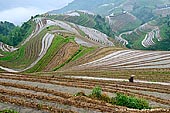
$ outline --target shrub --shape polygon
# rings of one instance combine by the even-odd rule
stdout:
[[[97,86],[94,88],[93,87],[92,94],[90,94],[94,97],[100,98],[101,96],[102,91],[101,87]]]
[[[5,110],[0,110],[0,113],[19,113],[17,111],[8,109],[3,109]]]
[[[150,109],[149,104],[146,100],[138,98],[132,96],[128,96],[123,94],[118,93],[115,99],[116,101],[116,105],[125,106],[129,108],[140,109],[140,110],[143,109],[149,109],[149,107]]]

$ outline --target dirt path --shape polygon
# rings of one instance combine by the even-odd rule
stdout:
[[[65,76],[68,77],[75,78],[84,79],[97,80],[111,81],[127,81],[125,82],[130,81],[126,79],[122,79],[108,78],[102,78],[104,77],[100,78],[98,77],[94,77],[80,76]],[[134,80],[135,83],[141,83],[154,84],[166,85],[170,86],[170,83],[160,82],[154,82],[146,81],[138,80]]]

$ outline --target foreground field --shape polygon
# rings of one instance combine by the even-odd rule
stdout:
[[[67,76],[58,76],[55,74],[39,74],[42,76],[36,76],[26,75],[7,73],[0,73],[0,93],[1,103],[7,103],[12,108],[16,108],[16,106],[22,106],[19,108],[23,109],[30,108],[35,110],[39,110],[39,112],[90,112],[88,113],[97,112],[132,112],[136,113],[141,112],[155,112],[153,113],[162,112],[167,112],[170,108],[170,94],[169,85],[152,84],[142,83],[131,83],[123,81],[124,82],[101,80],[91,80],[71,78]],[[84,92],[89,95],[91,91],[95,86],[101,86],[103,91],[110,96],[114,97],[117,92],[121,93],[134,96],[140,97],[148,100],[151,107],[155,109],[151,110],[143,110],[141,111],[118,106],[107,103],[103,101],[91,99],[92,98],[81,96],[73,96],[79,92]],[[12,107],[11,104],[15,104],[15,107]]]

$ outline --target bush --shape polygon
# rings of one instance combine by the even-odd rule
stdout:
[[[4,110],[0,110],[0,113],[19,113],[17,111],[13,110],[6,109]]]
[[[102,91],[101,87],[97,86],[94,88],[93,87],[92,94],[90,94],[94,97],[100,98],[101,96]]]
[[[132,96],[128,96],[123,94],[118,93],[115,99],[116,101],[116,105],[125,106],[129,108],[140,109],[140,110],[143,109],[149,109],[149,107],[150,109],[149,104],[146,100],[138,98]]]

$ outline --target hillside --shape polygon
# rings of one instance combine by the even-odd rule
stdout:
[[[169,60],[168,58],[169,52],[161,52],[157,51],[153,52],[147,51],[141,51],[133,50],[135,51],[128,50],[124,50],[124,48],[111,47],[109,50],[108,46],[114,46],[113,42],[108,40],[108,36],[94,29],[86,27],[63,21],[55,20],[50,19],[46,17],[35,17],[32,21],[36,22],[36,27],[30,36],[26,40],[22,42],[18,48],[14,48],[5,44],[1,44],[1,58],[0,56],[1,69],[11,72],[32,72],[49,71],[53,71],[65,69],[74,70],[74,68],[79,70],[79,66],[84,70],[91,68],[92,64],[94,70],[96,65],[99,70],[101,65],[101,71],[104,67],[104,70],[120,69],[124,70],[139,69],[159,69],[157,68],[168,69],[169,67]],[[136,35],[143,35],[140,33],[148,32],[147,36],[140,43],[141,47],[146,48],[152,44],[152,36],[156,36],[158,41],[162,41],[159,29],[157,26],[152,25],[149,23],[138,27],[140,28],[133,30],[137,32],[130,31],[132,32],[123,33],[118,37],[116,39],[128,46],[133,43],[124,39],[124,37],[136,33]],[[117,59],[120,58],[120,61],[116,61],[115,58]],[[163,21],[166,23],[167,18]],[[125,58],[126,56],[130,56],[126,59]],[[139,45],[134,47],[140,47]],[[103,47],[103,50],[99,49]],[[99,60],[99,66],[97,63]],[[88,62],[92,62],[93,64],[89,63]],[[108,59],[108,65],[107,62],[107,58]],[[86,65],[86,63],[91,65]],[[100,58],[102,59],[100,62]],[[106,61],[104,60],[106,57]],[[111,67],[108,66],[111,65]]]
[[[126,44],[128,48],[138,49],[149,50],[160,50],[169,51],[169,18],[168,16],[166,17],[159,18],[154,21],[149,22],[145,24],[144,24],[132,31],[127,32],[120,35],[118,36],[120,37],[128,42]]]
[[[122,12],[122,10],[124,11],[128,11],[128,12],[133,14],[134,15],[139,19],[141,19],[141,21],[146,22],[148,21],[155,16],[153,12],[155,9],[159,9],[166,8],[166,5],[169,4],[170,4],[170,1],[168,0],[156,0],[158,1],[150,0],[118,0],[120,1],[114,0],[97,0],[99,1],[93,0],[88,0],[84,1],[80,0],[75,0],[67,6],[61,9],[52,11],[48,13],[50,13],[54,14],[59,13],[59,14],[64,13],[69,11],[78,10],[85,10],[98,14],[105,16],[107,16],[113,13],[114,14]]]
[[[1,22],[0,27],[0,42],[2,42],[9,45],[13,46],[17,46],[19,44],[29,36],[34,28],[34,24],[36,24],[31,21],[27,21],[29,22],[26,22],[20,27],[8,22]]]
[[[101,15],[101,16],[106,18],[110,24],[111,27],[114,33],[119,34],[123,32],[127,32],[128,31],[133,30],[138,27],[142,24],[144,24],[159,17],[159,16],[163,16],[164,17],[170,14],[170,10],[169,6],[170,2],[169,0],[156,0],[158,1],[150,0],[118,0],[120,1],[114,0],[98,0],[100,1],[92,0],[87,0],[82,2],[81,0],[75,0],[67,6],[61,9],[48,12],[50,14],[63,14],[72,11],[78,10],[82,10],[87,12],[91,12],[92,14],[96,14]],[[94,22],[89,22],[92,23]]]
[[[64,14],[53,15],[49,15],[46,17],[57,20],[66,21],[77,24],[83,26],[93,28],[100,31],[101,32],[102,32],[111,37],[114,37],[114,33],[113,33],[111,28],[109,24],[105,18],[99,15],[96,15],[92,13],[79,10],[75,11],[71,11]]]
[[[142,22],[137,18],[131,14],[127,12],[126,12],[119,14],[115,15],[111,15],[106,17],[112,29],[112,33],[113,32],[117,34],[118,34],[132,30],[136,28],[141,25]]]
[[[14,48],[12,47],[8,47],[7,45],[3,44],[1,44],[1,54],[4,56],[0,58],[1,68],[2,69],[7,70],[13,72],[20,72],[24,71],[33,72],[47,70],[45,71],[56,70],[73,60],[75,60],[88,52],[89,52],[96,48],[96,47],[113,46],[113,42],[109,41],[107,35],[104,34],[94,29],[88,28],[78,25],[71,23],[64,22],[57,20],[52,20],[42,17],[37,17],[32,20],[29,21],[35,21],[36,25],[36,26],[34,30],[30,36],[24,41],[19,45],[21,46],[16,49],[6,51],[10,48]],[[5,53],[7,52],[13,52],[11,53]],[[63,60],[61,60],[61,55],[62,57]],[[57,62],[52,62],[53,60]],[[8,68],[12,68],[13,69],[8,69]]]

